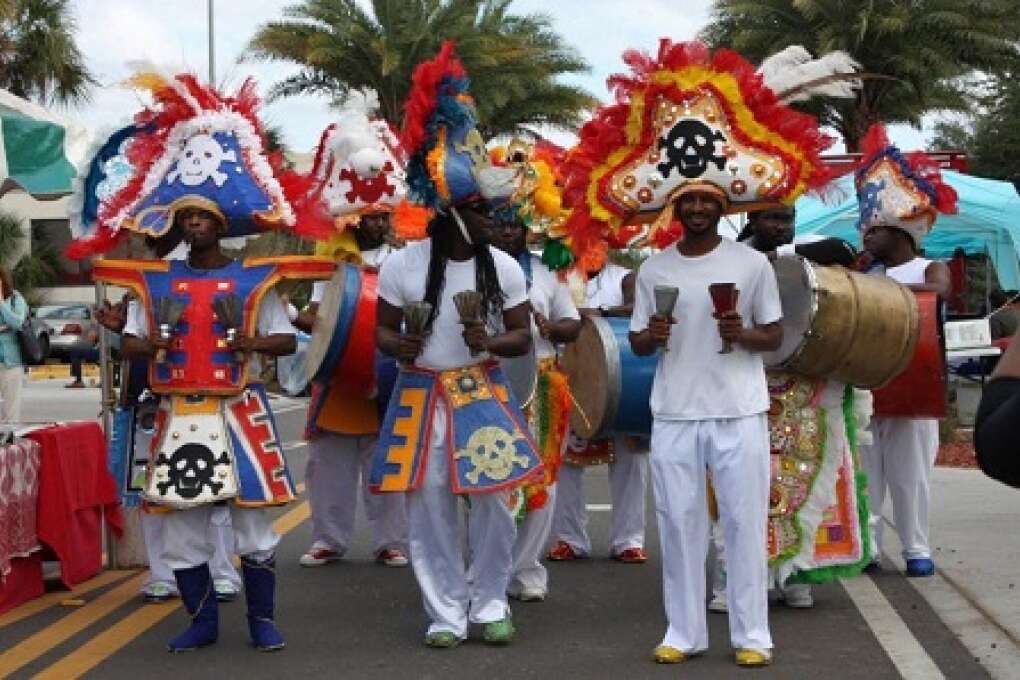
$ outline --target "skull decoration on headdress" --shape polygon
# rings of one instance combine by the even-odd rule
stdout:
[[[267,228],[293,227],[293,212],[264,151],[262,126],[256,115],[259,102],[253,81],[247,80],[237,92],[229,97],[199,83],[193,75],[181,74],[168,79],[156,73],[139,73],[129,83],[152,94],[156,105],[137,114],[134,124],[113,132],[90,161],[81,185],[81,237],[67,250],[70,256],[79,258],[111,249],[128,230],[151,237],[164,237],[172,228],[176,211],[191,205],[214,213],[227,229],[227,236],[243,236]]]
[[[438,212],[481,198],[498,207],[508,201],[516,191],[518,176],[512,168],[492,166],[483,138],[477,128],[477,117],[473,100],[467,92],[468,79],[462,63],[453,55],[454,43],[447,41],[433,60],[418,65],[413,75],[411,91],[405,104],[405,119],[401,140],[409,157],[407,172],[410,193],[416,201]]]
[[[676,197],[693,190],[714,195],[728,212],[742,212],[780,203],[791,204],[804,191],[824,185],[830,177],[818,156],[832,141],[819,131],[816,119],[786,107],[751,64],[734,52],[720,49],[713,54],[699,42],[677,43],[662,38],[657,56],[628,50],[623,57],[632,73],[613,76],[607,81],[617,101],[600,109],[581,131],[578,145],[568,154],[563,173],[567,179],[565,198],[572,211],[566,225],[574,240],[574,252],[583,252],[592,243],[637,220],[669,225],[665,211],[671,211]]]
[[[938,164],[920,151],[905,155],[889,142],[884,127],[876,123],[869,130],[861,143],[862,159],[855,173],[855,184],[858,196],[859,214],[858,229],[864,232],[872,227],[883,226],[899,228],[910,235],[916,248],[920,248],[921,240],[931,231],[938,213],[956,214],[957,194],[953,188],[944,182]]]

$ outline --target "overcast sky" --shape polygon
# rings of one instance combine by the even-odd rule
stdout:
[[[101,83],[90,104],[67,112],[93,127],[112,127],[128,119],[140,107],[137,95],[119,85],[131,72],[130,62],[149,61],[166,68],[191,70],[206,80],[208,72],[207,0],[175,0],[166,3],[149,0],[71,0],[78,22],[78,40],[88,65]],[[552,17],[555,28],[591,63],[591,73],[571,79],[604,100],[608,96],[604,83],[607,76],[622,69],[621,54],[627,48],[655,49],[658,38],[665,35],[677,40],[692,39],[708,20],[709,0],[517,0],[513,7],[519,13],[546,12]],[[298,70],[292,64],[238,62],[245,45],[261,24],[280,17],[289,0],[214,0],[215,12],[216,81],[231,90],[249,76],[255,76],[263,93],[273,83]],[[305,95],[270,104],[265,108],[265,119],[281,127],[286,141],[294,151],[310,151],[332,118],[325,99]],[[905,126],[892,129],[894,140],[908,150],[923,146],[927,135]],[[556,135],[556,141],[569,144],[570,136]]]

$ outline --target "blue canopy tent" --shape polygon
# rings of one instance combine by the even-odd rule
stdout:
[[[969,255],[985,254],[990,258],[997,274],[1000,287],[1006,290],[1020,290],[1020,197],[1012,183],[984,178],[943,170],[943,177],[959,194],[958,215],[939,215],[934,230],[924,239],[923,246],[927,258],[949,259],[959,247]],[[856,228],[858,213],[852,173],[836,180],[828,201],[824,202],[813,196],[804,196],[797,202],[796,235],[814,234],[839,237],[859,246],[860,238]]]

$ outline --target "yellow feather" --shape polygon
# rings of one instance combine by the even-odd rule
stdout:
[[[125,81],[127,86],[138,89],[147,90],[151,92],[155,92],[161,89],[168,87],[169,83],[160,74],[153,72],[139,72],[130,77]]]

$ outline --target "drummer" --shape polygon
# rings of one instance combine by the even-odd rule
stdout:
[[[884,128],[876,123],[862,141],[863,160],[856,179],[860,216],[858,225],[866,253],[873,261],[872,272],[888,276],[916,291],[930,291],[944,297],[951,291],[948,265],[922,257],[921,242],[933,227],[938,213],[956,213],[956,192],[943,181],[937,164],[922,154],[915,153],[905,156],[887,140]],[[874,417],[871,422],[872,445],[862,447],[862,457],[868,477],[873,520],[875,555],[881,556],[882,534],[882,510],[887,487],[892,498],[894,523],[901,543],[908,577],[931,577],[935,570],[929,543],[929,514],[930,476],[938,448],[938,420],[930,418],[894,418]]]
[[[405,498],[397,495],[376,495],[368,492],[367,484],[371,458],[377,444],[380,410],[375,400],[354,396],[335,380],[342,377],[339,364],[331,387],[314,386],[306,430],[309,443],[305,478],[308,489],[312,523],[312,543],[298,561],[304,567],[317,567],[339,560],[351,546],[359,495],[363,502],[376,562],[389,567],[407,567],[408,530]],[[357,191],[362,184],[351,182],[351,191],[331,192],[328,185],[317,195],[323,195],[321,209],[342,232],[317,247],[318,252],[377,271],[395,249],[390,213],[407,192],[398,158],[379,137],[365,103],[377,98],[355,91],[341,107],[340,120],[333,134],[346,140],[345,144],[330,144],[330,136],[325,136],[316,157],[328,171],[320,173],[314,167],[311,174],[332,182],[340,172],[349,172],[367,183],[373,177],[361,177],[349,159],[355,155],[377,154],[383,161],[385,181],[394,191],[365,197]],[[326,282],[315,282],[308,307],[293,319],[294,326],[309,333],[326,288]]]
[[[778,205],[748,213],[747,221],[744,228],[738,237],[739,241],[765,254],[772,260],[779,256],[799,255],[817,264],[824,265],[840,265],[850,268],[859,256],[856,250],[849,242],[837,237],[825,237],[814,235],[794,236],[794,225],[797,209],[791,205]]]
[[[532,232],[544,233],[542,216],[537,214],[529,195],[518,198],[522,204],[518,210],[499,212],[494,244],[515,258],[525,274],[532,311],[532,334],[539,373],[535,395],[526,411],[545,469],[544,479],[525,487],[525,516],[519,526],[513,554],[513,566],[507,594],[522,601],[540,601],[545,599],[548,589],[548,574],[540,559],[549,539],[556,495],[557,479],[571,403],[565,376],[557,365],[557,344],[574,342],[580,330],[580,318],[568,288],[527,246],[528,227],[524,225],[522,214],[530,216]],[[537,172],[551,172],[543,160],[531,163]],[[554,212],[559,212],[558,201]]]
[[[838,459],[811,469],[838,468],[847,441],[845,421],[841,418],[832,419],[824,429],[814,425],[825,415],[821,401],[837,416],[846,410],[839,407],[845,391],[842,385],[826,385],[815,379],[803,378],[785,372],[769,370],[770,394],[777,385],[769,415],[771,450],[774,457],[771,484],[780,495],[790,483],[789,473],[784,473],[783,460],[793,460],[797,455],[797,442],[785,434],[784,420],[796,418],[802,433],[814,432],[819,441],[814,447],[824,457]],[[815,498],[832,499],[836,498],[835,476],[828,488],[821,488],[822,481],[816,473],[808,495],[804,495],[799,507],[790,502],[781,513],[769,515],[769,523],[776,523],[769,535],[783,537],[770,544],[771,581],[775,583],[783,602],[790,607],[798,609],[813,607],[814,601],[810,584],[793,582],[789,578],[798,571],[806,571],[814,559],[815,543],[814,523],[804,531],[806,521],[800,510]],[[795,206],[781,204],[748,213],[747,223],[737,240],[764,254],[774,262],[777,257],[798,255],[817,264],[851,266],[858,257],[856,250],[843,239],[818,237],[813,235],[794,237]],[[716,564],[710,572],[713,576],[713,595],[708,609],[719,612],[726,612],[724,552],[718,549],[717,539]],[[784,407],[788,397],[800,390],[803,379],[808,393],[820,397],[796,408]],[[721,530],[715,521],[712,528],[713,540]],[[787,528],[795,525],[803,529],[798,533]],[[826,580],[816,569],[816,580]],[[799,544],[792,545],[794,535]]]
[[[567,561],[586,558],[591,554],[591,543],[587,530],[588,519],[583,489],[583,475],[587,467],[609,462],[609,480],[612,509],[610,537],[610,555],[613,560],[629,564],[642,564],[648,560],[644,549],[648,474],[647,448],[635,437],[619,435],[605,440],[586,441],[571,432],[559,479],[552,533],[554,544],[546,555],[552,561]],[[635,272],[608,260],[608,249],[604,243],[584,256],[579,263],[587,276],[584,307],[579,310],[583,316],[628,317],[633,311]]]

